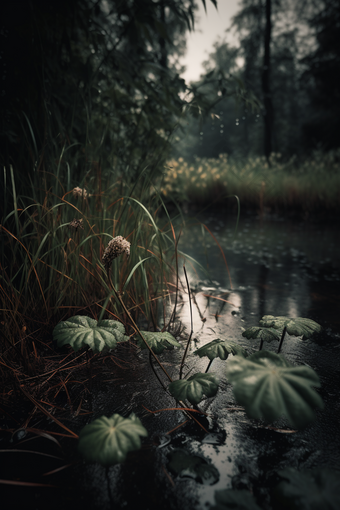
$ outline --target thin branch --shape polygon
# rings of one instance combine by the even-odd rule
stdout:
[[[114,293],[119,302],[127,315],[131,323],[135,330],[139,335],[142,340],[149,351],[150,353],[168,378],[171,383],[172,379],[164,367],[161,363],[158,358],[149,345],[146,341],[140,330],[133,319],[131,315],[113,284],[110,276],[108,273],[109,282]]]
[[[185,267],[183,264],[183,268],[186,280],[188,290],[189,298],[190,313],[191,321],[191,330],[189,338],[186,347],[181,363],[179,375],[179,379],[181,379],[185,360],[189,347],[191,340],[191,339],[193,332],[193,321],[192,308],[191,299],[190,288]]]
[[[206,368],[205,372],[206,374],[209,370],[212,363],[214,359],[211,359],[208,364],[207,368]]]
[[[158,380],[163,389],[168,393],[168,391],[166,387],[158,375],[153,365],[152,359],[152,355],[150,351],[149,353],[149,362],[152,370],[154,374]]]
[[[280,353],[281,349],[285,336],[287,329],[286,325],[283,330],[279,345],[277,353]]]

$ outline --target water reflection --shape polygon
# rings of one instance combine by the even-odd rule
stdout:
[[[199,308],[204,309],[208,306],[205,313],[211,316],[225,314],[224,321],[226,326],[232,324],[231,312],[239,308],[247,327],[266,314],[310,317],[339,332],[340,324],[338,318],[340,267],[340,250],[337,226],[328,225],[325,229],[317,225],[275,220],[261,221],[249,219],[240,222],[239,231],[233,241],[235,224],[233,220],[225,221],[210,216],[205,222],[222,247],[226,257],[231,279],[219,248],[207,230],[202,228],[198,222],[189,222],[180,240],[180,250],[197,260],[209,273],[205,273],[197,266],[186,266],[191,287],[196,289],[196,298]],[[199,311],[194,310],[194,319],[196,326],[200,323]],[[225,303],[221,312],[219,298],[229,300],[233,305]],[[185,321],[188,315],[188,308],[184,307],[180,318]]]

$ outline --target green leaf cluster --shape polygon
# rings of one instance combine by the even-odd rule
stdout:
[[[133,412],[128,418],[124,418],[118,414],[114,414],[109,418],[102,416],[84,427],[80,433],[78,447],[79,452],[89,461],[97,462],[107,467],[124,461],[128,452],[139,449],[141,445],[140,437],[145,437],[148,435],[146,430],[137,416]]]
[[[95,352],[101,352],[105,346],[110,349],[114,349],[117,345],[117,343],[129,340],[129,337],[125,335],[125,329],[123,324],[118,321],[112,320],[102,320],[99,322],[89,317],[83,316],[74,316],[65,321],[61,321],[53,330],[53,338],[59,347],[69,344],[76,351],[86,346],[90,348]]]
[[[141,331],[142,334],[147,343],[155,354],[161,354],[165,349],[168,350],[174,349],[174,347],[182,347],[169,332],[157,332]],[[142,350],[147,348],[143,340],[140,337],[138,340],[138,345]]]
[[[273,328],[282,331],[286,327],[288,334],[294,336],[303,336],[303,339],[307,339],[311,337],[314,333],[319,333],[322,329],[320,325],[314,321],[310,319],[306,318],[289,318],[282,316],[277,316],[265,315],[259,323],[261,327],[269,328]]]
[[[230,354],[236,355],[247,356],[247,351],[237,344],[229,341],[217,338],[193,352],[193,354],[202,357],[207,356],[211,360],[212,360],[218,357],[222,360],[226,360]]]
[[[179,401],[188,400],[192,404],[198,404],[202,400],[203,396],[212,397],[216,395],[218,388],[218,378],[212,373],[207,374],[197,373],[187,379],[178,380],[170,383],[169,390],[175,399]]]
[[[272,422],[284,415],[292,427],[299,428],[304,427],[315,419],[314,408],[323,408],[323,402],[320,396],[315,392],[314,387],[320,387],[319,379],[314,370],[306,366],[294,366],[278,354],[267,351],[260,351],[250,356],[246,359],[237,355],[228,363],[227,372],[228,381],[233,385],[233,392],[238,403],[244,406],[248,417],[262,419],[268,422]]]
[[[278,330],[271,327],[266,328],[262,327],[254,326],[249,328],[242,333],[242,336],[246,337],[248,339],[259,339],[262,341],[271,342],[274,340],[280,341],[280,332],[278,332]]]

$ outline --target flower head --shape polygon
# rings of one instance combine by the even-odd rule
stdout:
[[[121,236],[117,236],[110,241],[103,254],[102,261],[104,265],[107,272],[110,268],[112,264],[112,261],[120,255],[125,252],[128,257],[130,256],[130,248],[131,244],[125,239]]]
[[[87,193],[86,190],[79,187],[75,187],[73,190],[73,196],[77,198],[78,197],[86,198],[87,197]]]
[[[84,229],[83,223],[83,219],[73,219],[69,224],[69,226],[77,231],[78,231],[79,228]]]

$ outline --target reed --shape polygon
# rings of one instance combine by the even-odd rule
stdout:
[[[6,188],[5,211],[0,225],[2,239],[0,295],[2,328],[9,342],[14,343],[25,330],[26,334],[40,327],[52,328],[61,319],[77,313],[87,313],[95,318],[99,315],[110,292],[102,260],[103,254],[111,239],[119,235],[124,237],[132,245],[131,256],[118,266],[113,262],[111,273],[112,282],[121,294],[130,312],[135,318],[144,316],[148,324],[158,316],[158,301],[162,302],[170,292],[168,283],[171,278],[172,266],[170,262],[175,253],[170,218],[159,220],[159,214],[164,205],[157,193],[150,195],[150,182],[153,170],[145,169],[134,183],[124,181],[109,169],[102,171],[98,165],[93,165],[76,187],[72,182],[69,163],[60,164],[63,154],[53,171],[40,170],[34,173],[29,187],[19,193],[18,186],[19,175],[12,167],[3,169],[3,184]],[[117,302],[107,310],[108,315],[124,317],[124,311]]]

